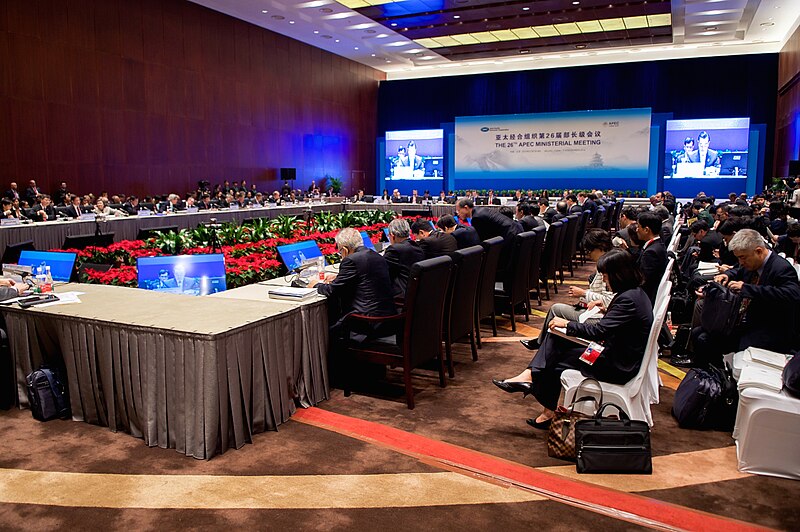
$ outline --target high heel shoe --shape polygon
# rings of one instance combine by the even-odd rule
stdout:
[[[534,339],[526,340],[520,340],[520,343],[528,349],[531,350],[536,350],[540,348],[540,344],[538,338],[532,338]]]
[[[527,382],[517,382],[501,380],[492,379],[493,384],[502,390],[509,393],[522,392],[524,397],[532,393],[531,387],[533,383]]]
[[[532,427],[541,430],[548,430],[552,422],[552,418],[539,422],[536,421],[536,418],[531,418],[526,420],[526,423]]]

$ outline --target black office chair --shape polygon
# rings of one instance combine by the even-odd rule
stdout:
[[[551,224],[546,235],[544,247],[542,255],[542,266],[540,272],[540,280],[544,283],[546,300],[550,300],[549,289],[549,284],[552,279],[554,292],[557,294],[557,273],[558,261],[561,256],[557,254],[558,248],[558,241],[563,231],[564,226],[560,220]]]
[[[476,305],[475,322],[477,346],[481,348],[480,324],[483,319],[490,317],[492,318],[492,324],[493,336],[497,336],[496,319],[494,312],[494,293],[495,281],[500,257],[504,244],[504,239],[498,236],[485,240],[481,244],[485,252],[483,256],[479,286],[478,287],[478,300]]]
[[[533,229],[536,238],[532,249],[529,281],[528,294],[528,309],[532,310],[530,302],[531,301],[530,294],[535,291],[536,297],[538,301],[538,305],[541,306],[542,302],[540,286],[540,273],[542,265],[542,259],[546,230],[545,226],[540,226]]]
[[[531,231],[521,233],[515,236],[512,245],[510,268],[507,270],[504,282],[495,284],[495,316],[508,306],[511,319],[512,331],[516,332],[516,322],[515,309],[516,305],[523,305],[526,321],[529,321],[530,311],[528,306],[530,265],[534,244],[536,240],[536,234]]]
[[[562,249],[561,267],[562,277],[565,266],[569,271],[571,277],[574,277],[574,272],[572,263],[572,259],[575,253],[577,246],[577,236],[582,215],[575,214],[567,217],[569,221],[564,238],[564,243]]]
[[[391,316],[375,317],[352,314],[348,317],[347,323],[358,322],[365,324],[400,325],[398,333],[392,336],[359,342],[349,341],[342,353],[347,360],[358,360],[387,365],[403,367],[407,406],[411,410],[415,406],[410,371],[434,359],[438,359],[438,370],[441,387],[446,386],[442,348],[442,324],[452,261],[448,255],[418,262],[411,267],[406,295],[404,312]],[[350,396],[352,371],[347,371],[347,376],[344,380],[345,396]]]
[[[445,308],[444,325],[444,337],[446,358],[450,378],[454,377],[454,371],[452,357],[452,344],[467,337],[470,343],[473,361],[478,359],[475,336],[475,323],[474,319],[477,296],[476,288],[479,284],[484,251],[482,246],[472,246],[452,253],[453,265],[448,300]]]

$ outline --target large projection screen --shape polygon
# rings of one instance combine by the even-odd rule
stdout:
[[[524,188],[611,188],[619,190],[647,190],[650,150],[651,109],[647,108],[632,109],[517,115],[504,115],[456,118],[455,173],[455,185],[457,189],[492,188],[496,190]]]

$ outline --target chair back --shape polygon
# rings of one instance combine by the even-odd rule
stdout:
[[[569,221],[566,230],[562,230],[564,233],[564,243],[562,247],[561,260],[562,267],[570,263],[577,247],[577,236],[582,215],[575,214],[567,217]]]
[[[659,400],[658,356],[659,352],[658,338],[667,313],[670,297],[665,297],[660,301],[654,310],[654,317],[645,350],[641,367],[637,375],[629,384],[632,388],[631,396],[641,393],[645,404],[657,404]],[[671,291],[672,283],[667,281],[665,287],[667,295]]]
[[[478,287],[478,299],[477,303],[478,321],[491,315],[494,309],[494,296],[495,280],[501,252],[504,245],[504,239],[498,236],[485,240],[481,244],[485,251],[482,264],[480,278],[480,283]]]
[[[564,251],[564,246],[569,228],[570,224],[576,222],[577,219],[568,217],[561,220],[562,224],[562,229],[558,232],[555,251],[555,266],[556,270],[562,270]]]
[[[530,267],[530,273],[528,285],[529,291],[539,290],[540,271],[542,266],[542,258],[545,238],[547,229],[543,226],[540,226],[533,229],[535,237],[532,249]]]
[[[519,303],[526,303],[528,299],[530,267],[533,249],[536,239],[536,233],[529,231],[516,235],[512,244],[512,250],[510,268],[504,287],[505,295],[510,298],[512,306]]]
[[[584,211],[580,216],[579,225],[577,233],[576,241],[579,245],[582,241],[586,231],[589,219],[591,213],[588,211]]]
[[[540,278],[545,284],[550,279],[554,277],[558,264],[558,260],[561,256],[557,256],[557,251],[558,241],[563,231],[564,225],[560,220],[551,224],[547,232],[541,259],[542,265],[540,272]]]
[[[624,207],[625,199],[618,199],[615,203],[617,207],[614,216],[613,228],[617,231],[619,230],[619,221],[622,211]]]
[[[406,316],[402,342],[404,354],[404,364],[408,364],[408,368],[414,368],[427,361],[439,357],[441,352],[442,330],[443,317],[452,263],[452,259],[448,255],[421,261],[413,264],[410,271],[405,303]]]
[[[449,326],[449,336],[452,342],[466,336],[474,330],[474,317],[477,294],[476,286],[479,286],[484,252],[483,246],[472,246],[457,251],[452,254],[454,266],[451,276],[451,296],[446,314],[445,326]]]

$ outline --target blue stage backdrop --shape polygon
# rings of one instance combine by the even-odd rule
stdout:
[[[611,188],[621,190],[644,190],[648,188],[651,112],[649,108],[514,115],[456,117],[455,172],[454,186],[458,189],[483,188],[491,187],[497,190],[523,188]]]

